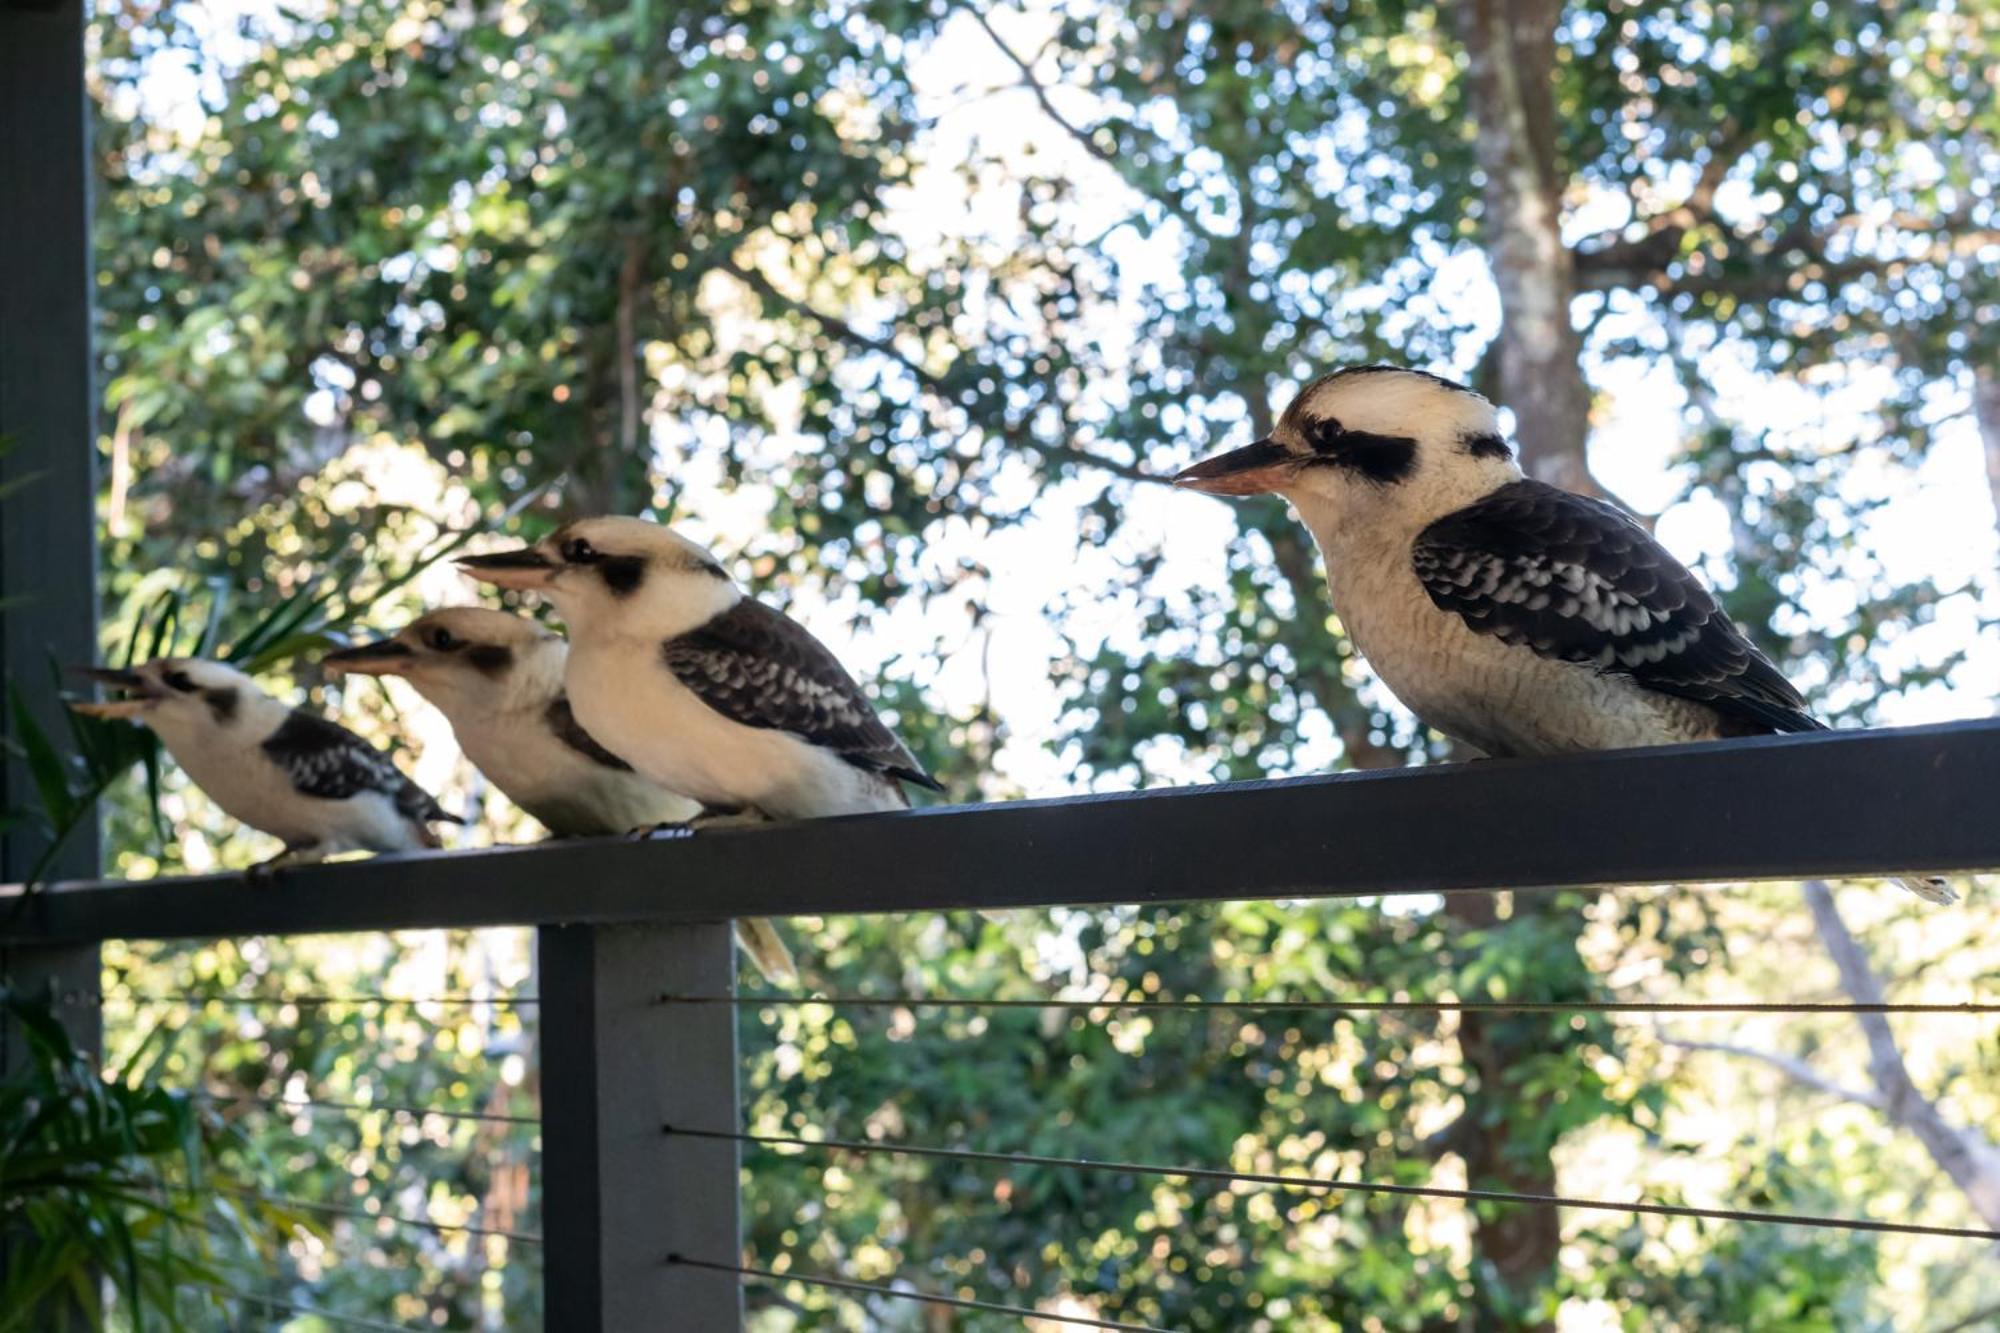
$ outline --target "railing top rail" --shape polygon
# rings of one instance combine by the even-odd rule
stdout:
[[[0,941],[184,938],[503,925],[715,920],[729,917],[1410,893],[1509,888],[2000,869],[2000,719],[1910,728],[1820,733],[1524,761],[1495,761],[1100,796],[941,808],[749,829],[717,829],[673,840],[602,839],[297,868],[259,882],[235,875],[60,885],[31,896],[0,888]]]

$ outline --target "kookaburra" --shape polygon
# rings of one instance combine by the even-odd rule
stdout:
[[[531,590],[548,597],[567,626],[571,643],[565,683],[577,719],[593,737],[652,781],[698,800],[710,814],[791,819],[891,810],[908,806],[901,783],[939,788],[877,714],[860,688],[823,644],[786,616],[746,596],[710,553],[668,528],[637,518],[605,517],[574,522],[533,547],[459,560],[473,576],[500,587]]]
[[[1177,485],[1218,495],[1282,494],[1311,531],[1324,559],[1333,607],[1352,642],[1388,688],[1430,727],[1493,756],[1531,756],[1822,729],[1797,691],[1728,618],[1700,582],[1622,509],[1525,478],[1486,398],[1440,377],[1396,367],[1364,366],[1327,374],[1299,392],[1267,438],[1191,466],[1173,478]],[[1955,900],[1943,880],[1899,881],[1931,902]]]
[[[388,638],[329,653],[321,660],[328,673],[402,677],[445,715],[466,758],[512,801],[560,837],[606,835],[691,818],[700,806],[636,774],[631,766],[596,742],[575,719],[562,685],[568,646],[560,635],[525,617],[487,608],[463,607],[431,611]]]
[[[188,777],[234,819],[281,839],[285,850],[269,864],[312,861],[347,851],[401,852],[439,846],[431,823],[460,821],[399,770],[390,757],[338,723],[270,698],[238,669],[200,658],[163,658],[128,669],[80,668],[84,673],[124,696],[104,702],[73,702],[70,707],[93,717],[130,719],[151,728]]]
[[[643,777],[591,737],[575,718],[563,686],[568,648],[561,636],[528,618],[493,609],[462,607],[431,611],[388,638],[329,653],[322,661],[328,672],[401,676],[445,715],[466,758],[503,793],[559,837],[606,835],[688,820],[701,810],[698,804]],[[783,984],[797,979],[793,959],[773,924],[759,919],[737,923],[743,946],[767,981]]]

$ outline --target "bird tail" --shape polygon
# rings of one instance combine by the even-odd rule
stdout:
[[[796,985],[800,977],[793,956],[774,922],[767,919],[743,918],[736,922],[737,942],[769,985]]]
[[[1893,883],[1928,902],[1941,905],[1948,905],[1958,901],[1959,896],[1947,880],[1937,877],[1895,877]]]

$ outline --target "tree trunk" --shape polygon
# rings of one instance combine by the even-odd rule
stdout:
[[[617,283],[610,330],[596,329],[590,334],[595,344],[589,356],[583,410],[589,423],[590,447],[573,465],[564,508],[570,516],[632,513],[651,499],[646,486],[650,456],[650,438],[645,426],[638,323],[648,275],[648,249],[643,239],[636,235],[626,238]]]
[[[1482,180],[1484,246],[1502,305],[1502,325],[1493,354],[1499,404],[1512,410],[1524,468],[1531,476],[1574,492],[1601,494],[1586,466],[1589,398],[1580,363],[1581,342],[1570,317],[1576,289],[1573,261],[1561,234],[1562,179],[1557,158],[1553,78],[1560,0],[1468,0],[1457,9],[1460,34],[1468,55],[1468,88]],[[1544,1027],[1465,1014],[1458,1035],[1462,1059],[1476,1079],[1454,1147],[1464,1157],[1471,1186],[1541,1194],[1558,1193],[1555,1166],[1550,1154],[1514,1140],[1511,1127],[1532,1118],[1532,1109],[1517,1105],[1506,1074],[1549,1051]],[[1505,1291],[1501,1308],[1484,1312],[1485,1325],[1538,1330],[1554,1326],[1536,1312],[1556,1275],[1560,1249],[1559,1220],[1553,1210],[1512,1208],[1482,1216],[1473,1237],[1478,1260]],[[1446,912],[1468,929],[1492,929],[1497,923],[1491,896],[1466,894],[1448,897]],[[1517,895],[1516,918],[1563,912],[1580,932],[1582,916],[1559,895]]]
[[[1554,1162],[1546,1151],[1530,1152],[1512,1133],[1514,1124],[1537,1117],[1538,1108],[1519,1104],[1519,1095],[1509,1087],[1508,1073],[1527,1059],[1550,1053],[1541,1036],[1547,1024],[1521,1021],[1520,1017],[1467,1012],[1459,1015],[1458,1044],[1462,1062],[1475,1077],[1467,1085],[1465,1107],[1450,1136],[1449,1148],[1464,1159],[1468,1186],[1542,1195],[1559,1194]],[[1479,1262],[1500,1285],[1502,1300],[1479,1299],[1476,1327],[1539,1331],[1553,1329],[1553,1321],[1521,1315],[1533,1307],[1554,1281],[1561,1243],[1559,1215],[1554,1208],[1503,1206],[1475,1212],[1474,1248]],[[1468,930],[1505,931],[1510,923],[1500,920],[1498,895],[1488,893],[1447,894],[1445,913]],[[1515,919],[1532,929],[1524,918],[1550,910],[1555,894],[1515,894]]]
[[[1484,246],[1500,297],[1503,319],[1497,350],[1500,403],[1513,411],[1524,467],[1542,481],[1591,495],[1599,491],[1587,468],[1588,393],[1580,367],[1581,344],[1570,317],[1576,289],[1573,261],[1561,234],[1562,185],[1557,162],[1553,77],[1559,0],[1469,0],[1457,10],[1468,57],[1468,87],[1477,130],[1476,151],[1482,174]]]

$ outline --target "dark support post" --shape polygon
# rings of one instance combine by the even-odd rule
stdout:
[[[87,96],[84,77],[84,0],[0,0],[0,676],[20,691],[40,726],[53,737],[66,734],[50,676],[50,660],[89,661],[95,652],[94,424]],[[56,996],[55,1015],[93,1061],[101,1051],[99,949],[91,945],[0,948],[0,982]],[[94,811],[49,867],[48,879],[92,879],[98,874],[99,852]],[[17,821],[0,841],[0,882],[22,882],[47,846],[33,826]],[[0,813],[36,807],[36,787],[20,761],[0,758]],[[61,1295],[29,1315],[35,1326],[87,1327],[88,1314]],[[0,1020],[0,1077],[25,1059],[21,1034]],[[0,1233],[0,1270],[9,1262],[10,1237]],[[3,730],[14,731],[10,707]]]
[[[731,1005],[667,1006],[659,1001],[663,993],[722,994],[734,991],[734,931],[723,922],[672,926],[550,926],[539,929],[545,1328],[566,1333],[618,1333],[630,1329],[669,1327],[722,1333],[742,1327],[742,1289],[736,1275],[667,1264],[674,1253],[730,1265],[740,1257],[739,1154],[735,1143],[670,1136],[664,1126],[733,1130],[738,1126],[736,1016]]]
[[[0,669],[25,698],[40,726],[55,738],[67,735],[50,673],[50,661],[90,660],[95,648],[93,421],[88,115],[84,70],[84,0],[0,0],[0,288],[0,517]],[[57,1009],[81,1046],[96,1052],[98,955],[93,947],[0,951],[0,972],[27,989],[52,984],[69,1001]],[[48,879],[92,879],[99,872],[95,819],[74,832]],[[0,881],[21,882],[45,846],[36,831],[17,823],[0,845]],[[18,760],[0,767],[0,811],[37,808],[36,787]],[[0,1067],[14,1058],[0,1029]]]

